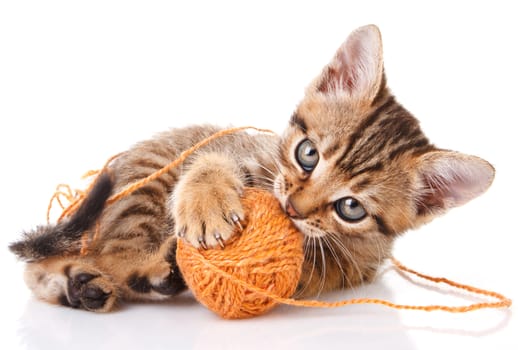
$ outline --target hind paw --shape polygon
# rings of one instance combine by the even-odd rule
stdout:
[[[61,296],[60,301],[63,305],[97,312],[106,312],[110,311],[114,308],[116,300],[116,291],[113,283],[96,271],[86,271],[69,266],[65,270],[65,274],[69,280],[67,282],[66,295]]]

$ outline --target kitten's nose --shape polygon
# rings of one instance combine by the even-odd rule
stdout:
[[[296,208],[292,203],[289,197],[286,202],[285,209],[286,212],[290,218],[295,219],[301,219],[302,217],[302,215],[298,212]]]

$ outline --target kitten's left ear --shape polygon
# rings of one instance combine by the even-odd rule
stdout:
[[[454,207],[460,206],[479,196],[489,188],[494,178],[495,172],[494,168],[486,161],[480,158],[450,151],[436,150],[420,156],[417,161],[418,183],[418,196],[416,200],[417,210],[418,215],[423,216],[441,214]]]
[[[338,50],[334,58],[324,69],[321,75],[315,82],[312,89],[321,93],[341,96],[344,95],[357,102],[366,102],[370,104],[377,95],[382,85],[383,77],[383,68],[382,43],[381,34],[377,26],[373,25],[368,25],[359,28],[352,32],[347,39]]]

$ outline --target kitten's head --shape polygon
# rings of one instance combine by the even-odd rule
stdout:
[[[275,194],[298,228],[309,237],[323,237],[329,242],[345,242],[359,251],[372,249],[384,257],[388,256],[391,243],[397,235],[428,221],[454,207],[460,206],[481,194],[490,186],[494,176],[494,169],[490,164],[479,158],[437,148],[430,143],[420,129],[418,121],[394,99],[386,86],[383,64],[381,35],[377,27],[371,25],[355,30],[339,49],[333,59],[307,89],[305,97],[297,108],[281,141],[281,173],[275,181]]]

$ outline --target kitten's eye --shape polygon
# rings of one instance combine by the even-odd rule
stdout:
[[[341,199],[340,199],[335,202],[335,209],[338,214],[343,220],[351,222],[356,222],[362,220],[367,214],[360,202],[355,199],[351,197],[346,197]]]
[[[318,151],[314,145],[309,139],[305,139],[298,145],[295,152],[295,156],[297,161],[302,168],[307,172],[311,172],[316,166],[319,160],[319,156]]]

